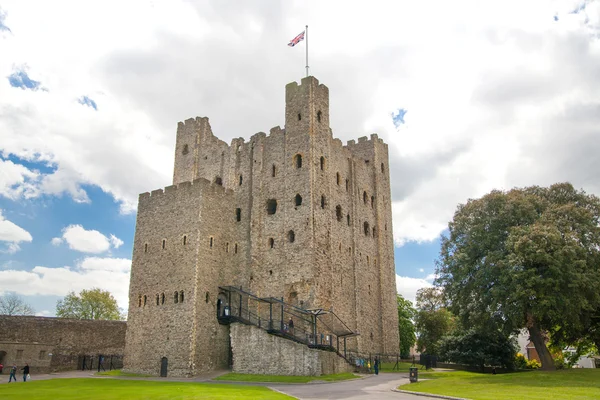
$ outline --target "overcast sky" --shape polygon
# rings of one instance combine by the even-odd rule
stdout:
[[[284,84],[303,78],[305,41],[292,48],[286,44],[309,24],[310,73],[330,88],[331,126],[336,137],[347,140],[377,132],[390,146],[397,283],[399,292],[412,300],[417,289],[431,284],[440,239],[458,204],[491,190],[568,181],[590,193],[600,194],[600,1],[505,0],[501,1],[175,1],[0,1],[0,291],[14,291],[26,297],[40,315],[54,315],[55,302],[69,291],[98,286],[112,291],[122,307],[126,307],[137,194],[171,184],[176,123],[194,116],[209,116],[214,133],[227,142],[284,124]]]

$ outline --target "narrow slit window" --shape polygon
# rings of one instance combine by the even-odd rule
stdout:
[[[372,229],[372,237],[375,238],[376,236],[376,229],[374,226]]]
[[[177,291],[175,291],[174,294],[174,302],[176,305],[179,301],[179,296]]]
[[[322,155],[320,158],[320,168],[323,172],[325,165],[325,159]]]
[[[346,217],[347,221],[347,225],[350,226],[350,216],[348,213]]]
[[[272,215],[276,213],[277,209],[277,201],[274,199],[270,199],[266,201],[268,202],[267,203],[266,207],[268,215]]]
[[[295,206],[301,206],[302,204],[302,196],[300,194],[296,194],[295,199]]]
[[[340,183],[340,175],[338,171],[336,174],[336,183],[339,187]]]
[[[188,144],[185,144],[183,147],[182,154],[185,155],[189,153],[189,149]]]
[[[163,292],[161,295],[161,304],[164,304],[165,302],[165,295]]]
[[[144,252],[147,252],[148,250],[148,246],[147,242],[144,246]]]
[[[237,242],[234,246],[234,253],[237,254],[238,252],[238,246]]]
[[[180,295],[179,302],[182,303],[183,303],[184,299],[184,291],[182,291],[184,290],[180,291]]]
[[[187,243],[187,237],[185,234],[183,237],[183,245],[186,245]]]
[[[166,245],[166,241],[164,238],[162,241],[162,249],[165,249]]]
[[[227,241],[226,246],[226,253],[230,252],[229,251],[229,244]]]
[[[213,243],[214,243],[213,237],[210,237],[209,242],[209,247],[211,248],[213,247]]]
[[[297,114],[298,121],[301,121],[302,118],[300,113]]]
[[[275,177],[276,175],[276,167],[274,163],[272,166],[272,177]]]
[[[239,185],[241,186],[243,182],[243,177],[241,174],[239,177]]]
[[[210,299],[210,295],[209,292],[206,292],[205,295],[205,302],[208,303]]]
[[[321,208],[324,209],[326,204],[326,199],[325,195],[322,195],[321,198]]]
[[[371,196],[371,208],[375,207],[374,206],[374,200],[375,200],[374,196]]]
[[[364,204],[367,204],[367,200],[368,196],[366,191],[364,191],[363,194],[363,200]]]
[[[141,307],[142,303],[142,297],[141,293],[138,297],[138,307]]]
[[[347,178],[345,181],[345,186],[347,192],[349,189],[349,181]]]
[[[218,185],[222,185],[222,178],[217,176],[215,179],[215,183]]]
[[[381,163],[381,171],[383,174],[385,169],[384,168],[384,163]]]
[[[297,169],[302,168],[302,156],[300,154],[296,154],[295,157],[295,163]]]
[[[317,121],[320,123],[321,122],[322,112],[319,110],[317,113]]]
[[[146,306],[147,304],[147,295],[144,295],[143,298],[143,305]]]
[[[239,222],[241,221],[241,208],[236,208],[236,221]]]
[[[156,304],[157,306],[160,305],[160,299],[159,294],[156,294]]]
[[[341,205],[337,205],[336,208],[336,215],[337,221],[342,221],[343,217],[342,213],[342,209]]]
[[[272,250],[274,247],[274,238],[269,238],[269,246]]]
[[[369,223],[365,221],[363,225],[364,229],[364,233],[367,237],[369,235],[370,231]]]
[[[288,233],[288,240],[291,244],[292,243],[295,241],[295,234],[293,230],[290,230]]]

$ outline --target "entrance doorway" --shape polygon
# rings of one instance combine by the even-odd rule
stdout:
[[[168,360],[166,357],[162,357],[161,359],[160,376],[163,377],[167,377],[168,364]]]
[[[5,364],[5,360],[7,352],[5,351],[0,351],[0,365],[4,365]],[[2,373],[2,367],[0,367],[0,373]],[[8,370],[8,365],[7,368]]]

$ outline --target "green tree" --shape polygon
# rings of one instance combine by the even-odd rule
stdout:
[[[482,330],[470,329],[465,332],[445,337],[439,342],[439,355],[441,359],[459,364],[473,366],[480,368],[483,372],[485,365],[494,366],[500,366],[512,370],[514,367],[515,358],[517,350],[514,341],[510,339],[507,335],[495,329]]]
[[[57,317],[79,319],[112,320],[120,320],[124,319],[120,311],[116,300],[110,292],[102,290],[98,288],[93,288],[90,290],[82,290],[78,295],[71,291],[64,299],[57,302],[56,312]]]
[[[410,349],[414,344],[416,339],[415,328],[413,321],[416,315],[416,312],[411,301],[404,298],[402,295],[398,294],[397,298],[399,326],[400,352],[402,358],[408,358],[410,355]]]
[[[449,226],[449,236],[442,239],[442,247],[438,265],[436,284],[442,287],[453,311],[459,315],[464,326],[480,324],[491,319],[506,332],[526,327],[542,362],[542,369],[554,369],[553,360],[545,342],[543,333],[552,331],[557,326],[564,327],[563,337],[573,337],[585,331],[587,322],[584,316],[600,308],[600,200],[596,197],[576,190],[567,182],[544,188],[535,186],[507,191],[493,191],[483,197],[459,206]]]
[[[437,354],[438,350],[438,344],[443,337],[452,333],[456,328],[456,318],[445,306],[442,291],[437,288],[433,287],[420,289],[417,293],[416,302],[417,312],[415,318],[415,326],[417,333],[417,350],[429,354]]]
[[[0,297],[0,315],[34,315],[35,312],[33,308],[22,299],[21,297],[14,293],[6,293]]]

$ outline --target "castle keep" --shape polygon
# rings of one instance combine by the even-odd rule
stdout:
[[[333,312],[355,334],[344,337],[348,350],[369,353],[396,353],[398,349],[398,325],[393,248],[390,182],[387,145],[374,134],[345,144],[333,137],[329,124],[329,90],[314,77],[305,77],[299,85],[295,82],[286,85],[285,128],[273,127],[269,134],[257,133],[247,142],[241,138],[233,139],[230,145],[214,136],[207,118],[189,119],[177,125],[173,185],[140,195],[132,261],[129,310],[124,363],[127,371],[187,376],[229,366],[243,359],[244,339],[238,335],[252,335],[254,340],[263,340],[261,334],[223,323],[222,315],[235,314],[233,301],[223,289],[234,287],[257,298],[256,307],[247,304],[249,298],[238,295],[240,308],[256,314],[259,326],[279,313],[278,300],[291,310],[321,310]],[[281,305],[281,327],[288,318]],[[296,337],[303,327],[296,321]],[[331,336],[321,336],[320,340],[331,341]],[[276,338],[297,346],[297,342]]]

